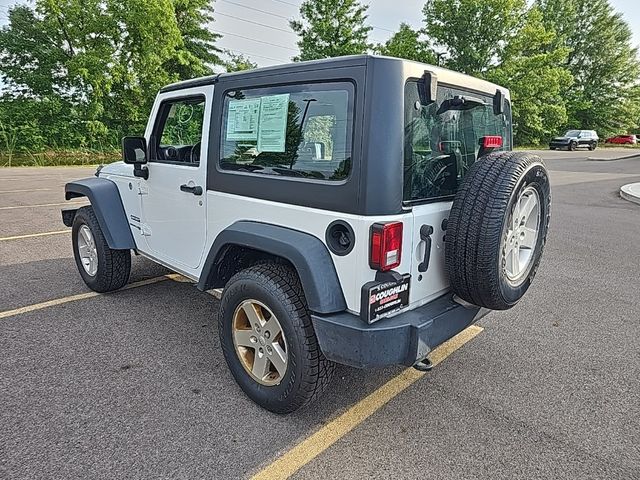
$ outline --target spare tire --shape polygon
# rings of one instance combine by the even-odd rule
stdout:
[[[465,176],[455,197],[446,228],[445,251],[447,269],[453,292],[465,301],[479,306],[497,310],[504,310],[513,307],[527,291],[534,277],[541,259],[549,224],[551,196],[548,174],[542,159],[538,156],[522,152],[499,152],[486,155],[476,161]]]

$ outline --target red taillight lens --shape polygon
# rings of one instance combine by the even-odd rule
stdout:
[[[482,137],[482,146],[485,148],[499,148],[502,146],[503,140],[501,136],[486,136]]]
[[[377,223],[371,226],[370,266],[374,269],[382,271],[388,271],[400,265],[401,261],[402,245],[403,225],[400,221],[390,223]]]

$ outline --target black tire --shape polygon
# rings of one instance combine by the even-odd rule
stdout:
[[[554,147],[550,147],[550,150],[556,150],[556,148]]]
[[[102,293],[117,290],[126,285],[129,279],[131,267],[131,256],[129,250],[114,250],[109,248],[91,205],[79,209],[74,218],[72,229],[72,240],[74,256],[79,273],[88,287],[94,291]],[[86,271],[80,258],[78,242],[79,231],[84,224],[90,229],[96,246],[98,267],[95,274],[91,275]]]
[[[513,307],[528,289],[535,275],[541,259],[549,224],[551,196],[548,175],[543,162],[538,156],[522,152],[498,152],[480,158],[471,168],[465,177],[455,197],[448,221],[445,243],[446,264],[452,289],[459,297],[472,304],[496,310],[504,310]],[[514,206],[520,195],[527,187],[534,187],[539,199],[539,221],[538,234],[530,262],[516,283],[508,279],[503,262],[502,240],[507,234],[506,226]]]
[[[570,141],[569,150],[571,151],[575,151],[577,148],[577,143],[572,141],[571,143]]]
[[[594,142],[589,145],[589,150],[592,151],[596,150],[597,146],[597,142]]]
[[[316,399],[331,381],[336,365],[325,358],[319,347],[309,314],[304,294],[296,272],[286,265],[269,262],[256,265],[241,271],[233,276],[226,285],[222,295],[218,329],[222,349],[229,368],[237,383],[249,398],[262,407],[270,411],[281,414],[290,413]],[[287,344],[287,369],[279,383],[274,385],[264,385],[255,380],[244,367],[234,347],[232,324],[235,311],[245,300],[256,300],[267,306],[276,317],[282,329]]]

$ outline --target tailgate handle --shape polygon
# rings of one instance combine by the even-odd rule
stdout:
[[[418,272],[425,272],[428,270],[430,259],[430,255],[432,243],[431,235],[433,234],[434,230],[432,226],[424,224],[420,228],[420,239],[425,242],[425,252],[423,261],[418,265]]]

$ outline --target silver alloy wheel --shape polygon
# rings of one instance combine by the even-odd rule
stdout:
[[[253,299],[249,299],[242,302],[235,310],[232,322],[232,332],[234,345],[237,355],[246,371],[258,383],[269,386],[276,385],[281,382],[287,370],[288,358],[287,343],[281,326],[276,317],[270,309],[262,303]]]
[[[91,276],[95,276],[98,268],[98,256],[95,241],[92,233],[90,229],[87,225],[83,224],[79,229],[77,239],[78,251],[82,265],[86,273]]]
[[[506,226],[501,245],[502,259],[502,267],[508,281],[513,285],[519,285],[529,272],[532,263],[540,229],[540,198],[536,189],[530,186],[522,191],[514,205]]]

